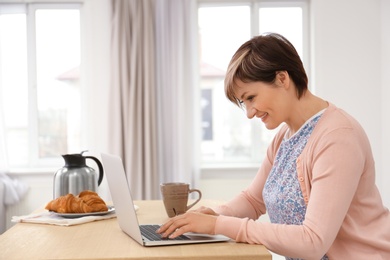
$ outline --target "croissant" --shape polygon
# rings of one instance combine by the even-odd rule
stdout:
[[[108,211],[108,208],[103,200],[99,197],[97,193],[94,192],[89,190],[85,190],[79,194],[79,198],[81,198],[86,204],[92,208],[93,208],[93,211],[91,212],[97,212]]]
[[[51,201],[46,205],[45,209],[59,213],[84,213],[97,212],[108,211],[108,208],[104,201],[99,197],[97,193],[88,190],[81,192],[77,197],[72,194],[68,194],[57,198]]]

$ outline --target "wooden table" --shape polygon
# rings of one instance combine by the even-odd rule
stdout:
[[[50,225],[25,223],[18,223],[0,236],[0,259],[8,260],[15,259],[170,259],[196,259],[207,260],[211,259],[230,260],[245,260],[254,259],[261,260],[272,259],[271,255],[263,245],[251,245],[232,241],[207,244],[183,245],[152,247],[143,247],[121,231],[116,218],[112,219],[99,221],[73,226],[66,227]],[[167,218],[162,201],[135,201],[140,208],[137,213],[140,224],[155,224],[163,223]],[[213,206],[218,202],[203,200],[198,205]]]

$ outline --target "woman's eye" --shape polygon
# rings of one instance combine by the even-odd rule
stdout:
[[[248,96],[247,99],[248,101],[252,101],[254,98],[254,96]]]
[[[243,106],[245,106],[245,102],[252,102],[254,100],[255,96],[249,96],[245,98],[244,97],[245,101],[243,100],[238,100],[239,104]]]

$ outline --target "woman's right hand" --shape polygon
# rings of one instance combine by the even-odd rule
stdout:
[[[197,209],[192,211],[197,212],[210,215],[218,216],[220,214],[218,214],[213,210],[212,209],[207,207],[202,206]]]

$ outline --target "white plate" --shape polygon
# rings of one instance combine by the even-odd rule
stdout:
[[[67,218],[78,218],[88,216],[100,216],[109,214],[115,212],[115,210],[114,206],[108,206],[108,211],[99,212],[81,213],[62,213],[52,212],[55,214],[62,217]]]

